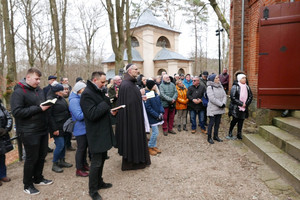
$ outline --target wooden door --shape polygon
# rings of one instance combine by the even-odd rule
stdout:
[[[286,3],[269,6],[266,7],[269,9],[269,16],[266,20],[263,15],[266,6],[260,8],[259,46],[259,59],[258,82],[258,108],[279,109],[300,109],[300,2],[294,2],[292,3]]]

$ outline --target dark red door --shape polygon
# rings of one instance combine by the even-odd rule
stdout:
[[[266,7],[269,9],[269,17],[265,21],[263,14],[266,6],[260,8],[259,46],[259,59],[258,82],[258,108],[279,109],[300,109],[300,2],[294,2],[292,3],[286,3],[269,6]]]

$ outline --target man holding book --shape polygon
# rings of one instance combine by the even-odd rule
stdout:
[[[86,134],[88,142],[91,155],[91,164],[89,174],[89,194],[93,200],[98,200],[102,199],[98,192],[99,189],[106,189],[112,187],[112,183],[105,183],[103,180],[102,175],[104,163],[107,156],[107,151],[112,148],[115,144],[115,138],[113,132],[112,126],[111,115],[116,115],[117,111],[111,111],[110,103],[110,99],[105,95],[104,88],[106,80],[106,74],[101,71],[96,71],[92,73],[91,80],[87,80],[87,87],[82,93],[80,101],[80,105],[82,109],[84,115],[84,119],[86,127]]]
[[[48,121],[46,111],[50,106],[41,106],[40,104],[45,101],[44,91],[37,85],[39,85],[42,74],[37,68],[30,68],[27,73],[26,78],[22,79],[15,87],[10,100],[12,113],[15,118],[17,131],[23,143],[26,153],[26,158],[24,166],[23,182],[24,184],[24,192],[33,195],[39,194],[39,190],[36,189],[33,184],[38,185],[49,185],[53,183],[53,180],[48,180],[43,177],[43,171],[45,159],[47,154],[48,140]]]

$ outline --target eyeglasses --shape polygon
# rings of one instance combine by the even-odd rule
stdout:
[[[198,80],[193,80],[193,82],[200,81]]]

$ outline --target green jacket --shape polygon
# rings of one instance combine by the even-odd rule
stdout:
[[[162,104],[164,108],[169,107],[170,102],[171,103],[173,99],[175,100],[174,105],[175,105],[178,95],[176,87],[173,82],[167,83],[163,81],[160,85],[159,87],[160,91],[160,96]]]

